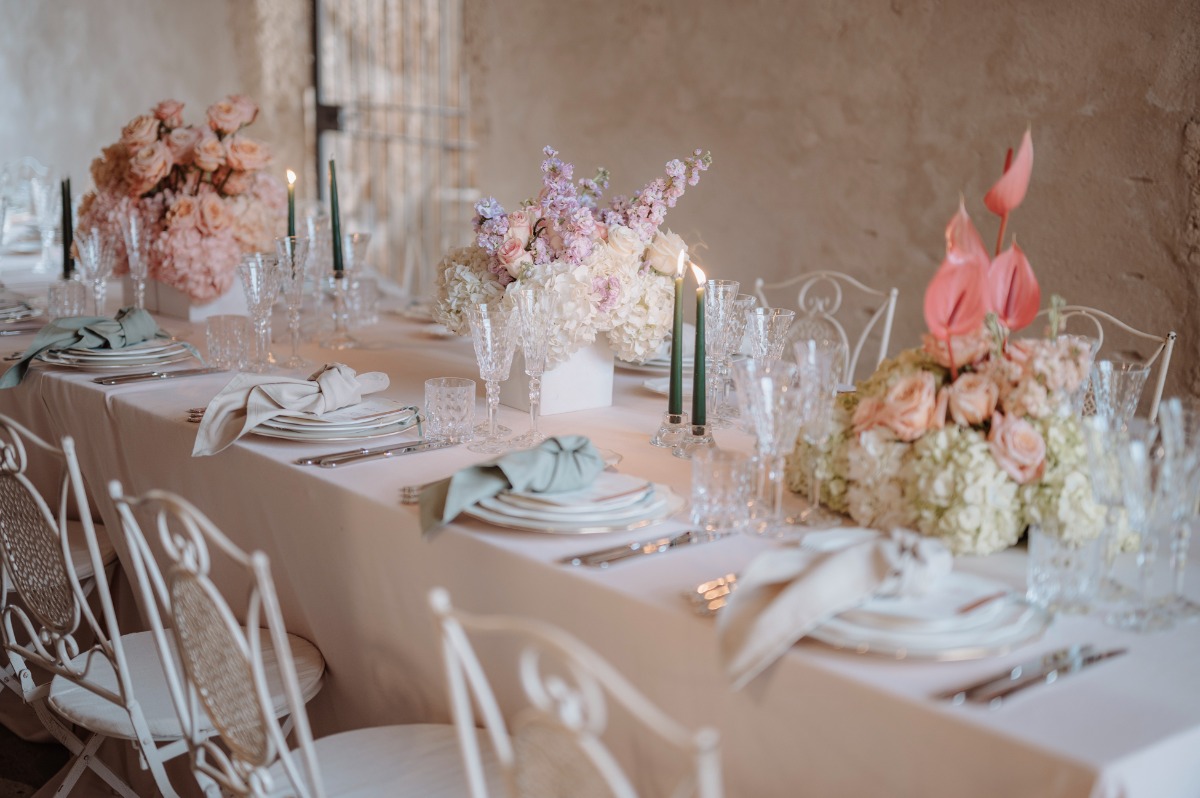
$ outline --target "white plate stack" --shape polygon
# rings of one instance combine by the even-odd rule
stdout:
[[[299,441],[323,441],[356,440],[389,436],[405,431],[419,422],[418,408],[390,399],[377,397],[368,399],[358,404],[320,415],[305,413],[289,413],[272,418],[255,427],[252,433],[260,436]]]
[[[157,367],[187,360],[195,356],[191,347],[181,341],[166,341],[158,339],[119,349],[98,349],[72,348],[48,350],[37,357],[50,365],[87,371],[112,371],[143,367]]]

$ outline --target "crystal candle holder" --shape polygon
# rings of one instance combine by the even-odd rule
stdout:
[[[664,448],[672,448],[681,444],[689,430],[689,415],[685,412],[675,414],[667,412],[663,414],[662,422],[659,429],[650,439],[651,445]]]

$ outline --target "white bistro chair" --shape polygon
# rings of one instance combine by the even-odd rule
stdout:
[[[798,315],[788,335],[792,340],[817,331],[809,328],[818,326],[825,330],[832,330],[841,339],[850,355],[842,382],[852,383],[856,377],[860,360],[872,335],[879,335],[878,353],[869,354],[864,362],[864,377],[873,372],[888,354],[899,289],[893,287],[885,291],[873,288],[844,273],[826,270],[800,274],[776,283],[767,283],[761,278],[755,279],[754,292],[763,306],[791,307],[790,298],[786,304],[773,303],[768,297],[768,292],[778,295],[785,291],[796,290],[795,309]],[[848,323],[843,312],[847,290],[852,292],[853,299],[845,310],[866,315],[865,323]]]
[[[1105,350],[1106,328],[1111,326],[1141,349],[1137,355],[1156,372],[1151,385],[1148,415],[1149,420],[1155,421],[1162,398],[1177,336],[1176,331],[1170,331],[1162,336],[1136,329],[1105,311],[1083,305],[1066,305],[1059,308],[1060,332],[1079,332],[1079,328],[1069,329],[1074,321],[1083,327],[1082,332],[1097,339],[1097,359]],[[1095,412],[1089,392],[1084,405],[1084,414],[1088,415]],[[1037,319],[1047,321],[1053,308],[1047,308],[1039,311]],[[1142,345],[1149,346],[1150,354],[1146,355]]]
[[[235,796],[316,798],[338,795],[435,798],[463,795],[466,787],[453,726],[421,724],[360,729],[313,740],[305,708],[306,697],[282,617],[266,554],[241,550],[195,507],[177,495],[153,490],[139,498],[124,496],[118,482],[109,486],[132,552],[138,590],[160,648],[168,654],[168,678],[198,780],[214,782]],[[246,577],[250,589],[238,604],[245,626],[211,578],[214,552]],[[134,507],[153,512],[165,568],[160,570],[133,512]],[[274,720],[278,700],[268,686],[275,673],[281,681],[283,700],[294,722],[295,750],[288,747],[287,734]],[[210,718],[217,737],[207,736],[204,718]],[[269,658],[268,645],[280,654]]]
[[[101,544],[91,517],[73,442],[68,436],[57,449],[7,417],[0,416],[0,543],[5,590],[0,590],[0,641],[10,670],[7,680],[33,709],[49,733],[74,757],[57,794],[67,795],[88,767],[123,797],[136,798],[136,793],[94,754],[106,737],[127,740],[135,744],[161,793],[175,796],[162,764],[184,750],[153,645],[146,635],[121,636],[104,570],[106,556],[111,555],[111,544]],[[64,460],[65,474],[57,516],[26,475],[29,445]],[[81,520],[73,523],[66,518],[72,503]],[[81,740],[68,724],[80,726],[89,733]],[[94,610],[87,599],[90,590],[98,610]]]
[[[661,793],[672,798],[719,798],[723,794],[718,731],[708,727],[691,732],[654,706],[613,667],[581,642],[554,626],[525,618],[474,615],[453,608],[448,592],[438,587],[430,592],[430,602],[440,627],[452,711],[459,735],[473,798],[553,798],[570,795],[576,798],[636,798],[638,792],[603,741],[609,715],[606,696],[677,756],[681,776],[671,791]],[[525,703],[508,724],[470,639],[482,634],[497,635],[518,643],[517,669]],[[485,778],[485,760],[476,726],[476,705],[488,732],[491,746],[503,775],[504,789],[489,786]]]

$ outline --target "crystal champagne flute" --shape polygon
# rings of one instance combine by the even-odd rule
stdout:
[[[280,365],[289,369],[308,368],[312,362],[300,356],[299,351],[301,332],[301,311],[303,303],[306,275],[309,261],[308,240],[302,237],[292,236],[284,236],[275,239],[281,287],[287,308],[291,355]]]
[[[245,370],[257,373],[268,373],[272,367],[270,352],[270,316],[280,289],[280,268],[276,256],[270,253],[259,252],[246,255],[237,268],[244,289],[248,310],[254,326],[254,348]]]
[[[145,309],[145,294],[148,275],[150,242],[151,238],[149,227],[138,214],[131,212],[121,216],[121,227],[126,249],[129,274],[135,290],[134,306],[139,309]]]
[[[83,276],[91,285],[96,316],[103,316],[105,311],[107,280],[113,269],[115,258],[115,252],[107,236],[97,227],[92,227],[89,231],[75,238],[79,259],[79,266]]]
[[[512,442],[518,448],[527,448],[542,442],[546,437],[539,429],[539,422],[541,398],[541,379],[547,364],[549,344],[553,333],[552,294],[540,288],[523,288],[514,294],[525,372],[529,378],[530,430]]]
[[[503,453],[513,447],[507,441],[502,439],[496,421],[499,399],[499,383],[509,378],[516,340],[517,322],[510,311],[497,304],[476,304],[468,310],[468,318],[481,378],[485,380],[488,415],[488,430],[485,438],[467,446],[471,451],[493,454]]]
[[[844,343],[834,338],[804,338],[793,345],[804,398],[802,404],[802,425],[804,437],[809,446],[819,450],[823,446],[831,431],[834,406],[838,384],[846,369],[847,351]],[[843,517],[821,506],[821,480],[817,466],[819,458],[814,455],[808,459],[808,508],[800,515],[800,523],[811,528],[825,528],[842,525]]]

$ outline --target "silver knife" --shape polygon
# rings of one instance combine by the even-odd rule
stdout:
[[[207,367],[200,368],[166,371],[152,371],[96,378],[92,381],[98,384],[111,386],[143,381],[162,380],[217,373],[225,370],[218,368]]]
[[[332,468],[353,463],[376,459],[387,458],[419,452],[430,451],[457,445],[447,441],[424,441],[420,442],[368,450],[352,454],[323,457],[316,464],[325,468]]]
[[[1042,684],[1050,684],[1098,663],[1126,654],[1128,648],[1117,648],[1068,660],[1060,665],[1038,673],[1030,678],[988,691],[976,694],[971,701],[987,705],[993,709],[1000,707],[1005,699],[1029,687]]]
[[[1007,686],[1028,677],[1032,674],[1043,673],[1060,666],[1074,659],[1079,659],[1093,653],[1094,647],[1089,644],[1065,647],[1019,664],[983,679],[961,687],[936,694],[933,698],[951,701],[954,705],[959,705],[983,692],[987,692]]]
[[[662,553],[683,545],[693,545],[707,542],[725,536],[721,534],[711,534],[695,530],[689,530],[674,536],[659,538],[647,541],[639,541],[563,558],[560,562],[567,565],[607,568],[610,564],[632,557]]]

